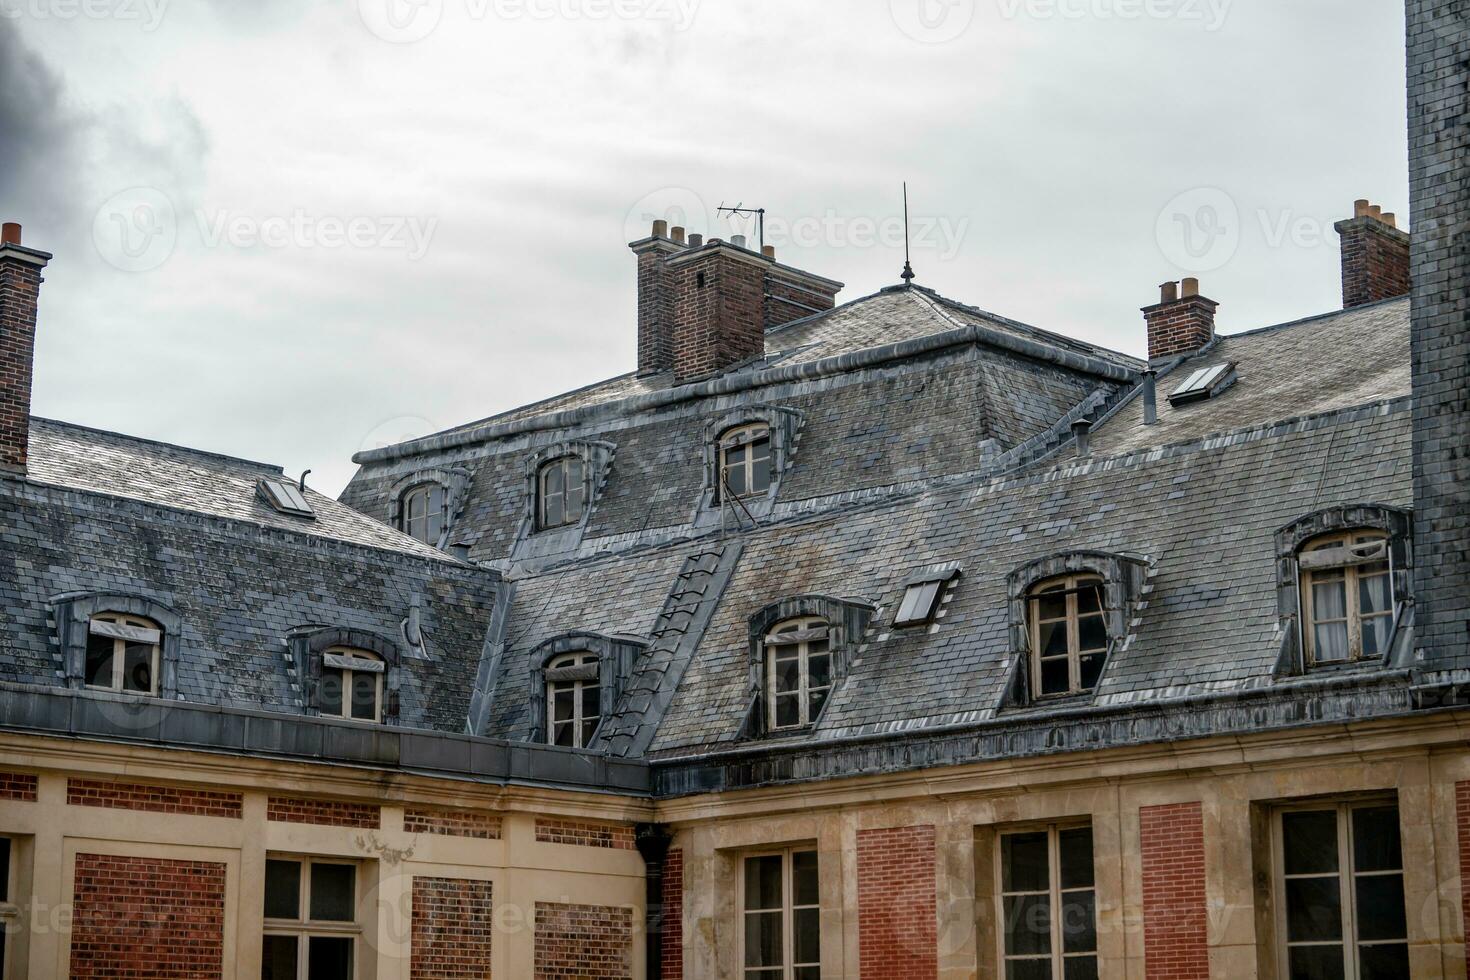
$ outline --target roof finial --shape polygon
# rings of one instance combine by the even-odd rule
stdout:
[[[905,285],[911,285],[916,276],[911,265],[910,256],[909,213],[908,208],[907,185],[905,180],[903,187],[904,217],[905,249],[905,265],[901,277],[905,281]]]

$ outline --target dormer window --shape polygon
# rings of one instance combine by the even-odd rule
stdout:
[[[1103,602],[1103,580],[1098,576],[1085,574],[1064,576],[1041,583],[1032,590],[1028,601],[1034,693],[1037,698],[1060,697],[1085,693],[1095,688],[1101,675],[1109,645]]]
[[[755,423],[728,430],[718,438],[718,469],[720,484],[716,489],[715,500],[720,500],[727,494],[734,499],[766,494],[770,488],[773,476],[773,459],[771,431],[767,423]]]
[[[1298,561],[1302,574],[1301,595],[1305,628],[1303,639],[1309,667],[1342,664],[1383,657],[1387,652],[1394,625],[1394,601],[1388,535],[1383,531],[1361,530],[1328,535],[1311,540],[1303,546]]]
[[[578,524],[582,519],[586,505],[585,467],[582,457],[569,454],[540,466],[537,476],[537,530],[548,530]]]
[[[783,622],[774,627],[765,638],[765,690],[767,717],[771,731],[805,728],[815,723],[831,691],[833,678],[829,625],[825,618],[805,617]]]
[[[335,646],[322,655],[321,677],[317,704],[323,716],[344,718],[350,720],[378,723],[382,718],[383,683],[387,665],[382,658],[368,651]]]
[[[144,618],[116,613],[101,613],[90,618],[85,654],[84,683],[87,688],[147,695],[158,695],[163,631],[157,623]]]
[[[448,519],[448,494],[442,485],[435,483],[424,483],[411,488],[403,494],[400,511],[399,526],[404,533],[432,546],[437,546]]]
[[[601,688],[598,656],[585,651],[557,656],[545,668],[547,732],[549,744],[568,748],[585,749],[591,746],[601,719]]]

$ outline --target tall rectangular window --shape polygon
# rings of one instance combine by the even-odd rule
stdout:
[[[1098,977],[1096,907],[1091,827],[1048,827],[1001,835],[999,839],[999,870],[1004,939],[1002,950],[1005,980],[1094,980]]]
[[[357,897],[357,867],[352,864],[324,860],[268,859],[266,867],[262,980],[353,980],[358,938],[362,930],[356,919]]]
[[[818,980],[820,973],[820,938],[817,854],[815,850],[787,850],[782,852],[748,857],[744,862],[742,915],[744,980]]]
[[[1276,821],[1276,860],[1282,976],[1289,980],[1397,980],[1409,976],[1406,916],[1398,807],[1391,802],[1345,804],[1283,810]]]
[[[7,934],[18,925],[19,913],[13,902],[12,859],[13,844],[9,838],[0,837],[0,980],[11,977],[7,965]]]

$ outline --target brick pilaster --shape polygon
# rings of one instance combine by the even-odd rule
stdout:
[[[663,870],[661,930],[660,948],[661,952],[662,980],[683,980],[683,887],[684,883],[682,850],[671,848],[666,857]]]
[[[1199,802],[1141,808],[1140,818],[1144,924],[1145,968],[1148,980],[1210,980],[1209,966],[1202,806]]]
[[[857,838],[860,974],[862,980],[932,980],[938,973],[937,939],[936,828],[925,826],[860,831]]]

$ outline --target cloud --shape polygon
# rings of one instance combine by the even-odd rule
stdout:
[[[0,216],[36,228],[62,228],[73,224],[78,187],[77,179],[82,152],[75,114],[67,105],[62,78],[22,41],[16,21],[0,18],[0,147],[4,147],[5,165],[0,167]]]

